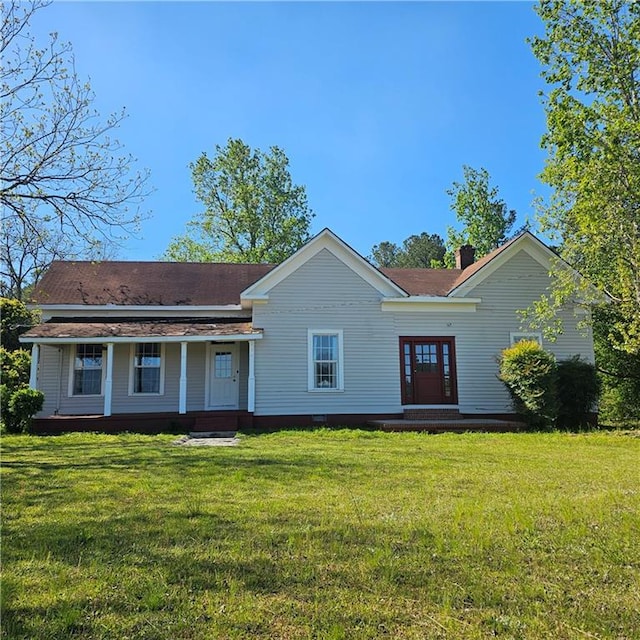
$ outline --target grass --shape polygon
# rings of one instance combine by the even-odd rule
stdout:
[[[302,638],[307,639],[424,638],[640,638],[640,433],[429,435],[320,430],[243,436],[237,448],[173,447],[174,436],[108,436],[75,434],[51,438],[8,435],[2,439],[2,637],[14,639],[163,639]]]

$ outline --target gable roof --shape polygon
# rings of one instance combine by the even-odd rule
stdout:
[[[463,270],[457,269],[432,269],[376,268],[328,229],[324,229],[282,264],[138,262],[128,261],[54,261],[33,292],[31,300],[40,305],[191,306],[209,307],[238,305],[244,300],[248,301],[267,297],[270,289],[323,249],[329,250],[385,297],[433,296],[463,297],[516,252],[523,249],[547,269],[556,254],[530,232],[524,232]]]
[[[40,305],[98,305],[173,306],[186,305],[199,306],[238,305],[240,301],[240,292],[274,268],[274,265],[262,264],[196,263],[105,261],[96,262],[75,261],[54,261],[38,283],[32,295],[32,300]]]
[[[453,284],[447,295],[454,296],[465,295],[490,275],[511,256],[521,250],[525,251],[545,269],[550,270],[554,258],[564,262],[556,253],[529,231],[525,231],[472,264],[463,271]]]
[[[265,299],[272,288],[281,282],[309,260],[323,250],[328,250],[366,282],[385,296],[395,296],[406,297],[408,292],[370,263],[330,230],[326,227],[287,259],[245,290],[241,296],[242,300],[254,300]]]

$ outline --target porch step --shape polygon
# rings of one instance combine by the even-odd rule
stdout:
[[[403,413],[404,415],[404,420],[411,421],[419,420],[423,421],[446,420],[461,420],[462,417],[458,409],[440,408],[405,408]]]
[[[400,432],[405,431],[434,433],[455,432],[459,433],[472,431],[481,432],[514,432],[522,430],[526,425],[515,420],[501,420],[486,418],[461,418],[454,420],[371,420],[367,424],[383,431],[392,432]]]
[[[436,420],[432,421],[416,420],[374,421],[370,421],[368,424],[386,432],[401,432],[405,431],[414,432],[440,433],[451,432],[511,432],[520,431],[525,425],[515,421],[509,421],[482,419],[462,419],[460,420]]]
[[[192,429],[191,434],[214,433],[221,433],[227,435],[234,433],[238,430],[238,416],[233,414],[219,414],[214,413],[210,414],[196,416]]]

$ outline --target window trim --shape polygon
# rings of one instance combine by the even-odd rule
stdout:
[[[129,374],[128,395],[134,397],[156,397],[164,395],[165,379],[165,364],[166,360],[165,353],[165,342],[145,342],[143,343],[130,343],[129,366]],[[134,392],[135,369],[134,362],[135,364],[136,348],[140,344],[158,344],[160,347],[160,371],[159,392]]]
[[[78,394],[74,393],[75,384],[75,374],[76,370],[75,366],[75,362],[77,355],[77,347],[83,345],[95,345],[95,343],[74,343],[69,346],[69,372],[68,393],[68,397],[73,398],[97,398],[104,397],[106,373],[106,350],[104,345],[100,344],[102,354],[101,375],[101,390],[99,394]]]
[[[518,342],[525,340],[532,340],[537,342],[541,347],[543,346],[542,339],[542,332],[511,331],[510,334],[510,345],[512,346]]]
[[[307,342],[308,359],[307,363],[308,375],[308,380],[307,391],[313,393],[337,393],[344,392],[344,359],[343,336],[343,330],[327,329],[308,329]],[[319,388],[315,386],[315,364],[313,344],[314,337],[323,335],[336,336],[338,344],[337,379],[337,383],[336,387]]]

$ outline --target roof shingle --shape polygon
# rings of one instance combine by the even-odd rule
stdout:
[[[54,261],[42,278],[32,294],[33,301],[41,305],[56,304],[175,306],[184,305],[206,306],[239,304],[241,292],[269,272],[276,265],[262,264],[142,262],[110,261],[91,262],[74,261]]]

